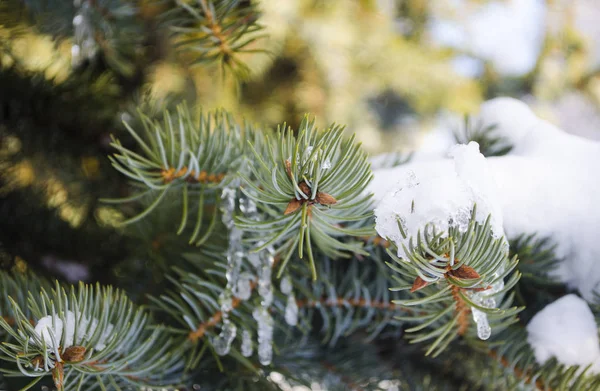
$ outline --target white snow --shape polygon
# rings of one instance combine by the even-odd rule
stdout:
[[[502,214],[494,197],[495,192],[485,159],[479,152],[477,143],[472,142],[468,145],[457,146],[450,152],[454,160],[454,167],[449,166],[443,169],[439,164],[416,166],[414,170],[404,170],[401,165],[402,175],[395,176],[401,180],[391,184],[385,193],[375,211],[376,219],[376,229],[380,236],[392,240],[398,247],[398,257],[406,257],[403,245],[407,247],[411,237],[416,238],[419,231],[423,232],[427,224],[433,225],[438,232],[447,232],[450,226],[457,226],[463,233],[467,229],[474,203],[477,205],[476,217],[478,222],[484,222],[488,215],[492,214],[492,228],[496,237],[503,237],[502,222]],[[403,237],[398,226],[399,218],[408,237]],[[375,187],[380,182],[376,171]],[[393,173],[396,169],[382,171]],[[391,182],[388,177],[386,182]]]
[[[569,294],[548,305],[534,316],[527,326],[528,341],[534,351],[537,363],[543,364],[547,360],[554,357],[561,363],[567,365],[580,365],[585,366],[592,364],[591,371],[595,373],[600,372],[600,348],[598,334],[598,328],[593,315],[590,309],[585,301],[573,294]]]
[[[34,329],[36,333],[49,349],[53,349],[59,346],[65,349],[71,346],[85,345],[87,341],[92,338],[98,326],[98,320],[93,318],[91,321],[80,313],[75,314],[73,311],[67,311],[65,319],[66,323],[57,315],[53,316],[49,315],[39,319]],[[114,325],[109,323],[94,346],[95,350],[100,351],[104,349],[108,341],[113,334]],[[77,340],[75,340],[75,335],[76,315],[78,320]],[[65,327],[64,336],[63,340],[63,330]],[[30,341],[34,342],[33,337]]]
[[[491,1],[480,4],[469,3],[464,0],[454,0],[432,3],[437,17],[432,18],[429,27],[429,34],[434,42],[442,46],[451,47],[491,62],[500,74],[508,76],[521,76],[532,70],[535,65],[543,43],[544,36],[546,7],[543,0],[515,0]]]
[[[522,102],[507,98],[499,98],[486,102],[481,109],[478,118],[486,124],[497,124],[496,134],[506,137],[515,146],[509,156],[486,158],[489,172],[485,175],[497,185],[495,194],[500,207],[501,217],[507,238],[512,238],[522,234],[536,233],[541,237],[550,237],[558,244],[556,255],[564,259],[555,274],[561,281],[578,290],[587,301],[594,299],[593,291],[600,288],[600,246],[596,245],[600,234],[600,181],[597,176],[600,171],[600,143],[569,134],[539,118]],[[430,161],[416,161],[390,169],[374,170],[374,179],[369,188],[375,195],[374,199],[381,202],[376,209],[380,236],[390,236],[396,241],[399,233],[393,231],[392,222],[399,213],[405,214],[410,210],[411,200],[406,196],[400,196],[404,191],[395,194],[398,188],[405,186],[407,176],[412,171],[433,193],[416,194],[418,202],[421,196],[426,203],[447,202],[448,194],[440,191],[445,183],[456,177],[453,161],[437,159]],[[440,218],[439,213],[432,210],[432,218]],[[437,189],[432,183],[440,185]]]

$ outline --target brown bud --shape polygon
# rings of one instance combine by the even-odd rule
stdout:
[[[44,365],[44,359],[42,355],[38,355],[31,360],[31,365],[35,368],[42,368]]]
[[[72,362],[74,363],[82,361],[84,358],[86,350],[85,347],[81,346],[71,346],[65,350],[62,356],[63,360],[67,362]]]
[[[460,279],[476,279],[480,278],[480,275],[476,272],[474,268],[470,267],[471,266],[462,265],[457,269],[453,270],[449,270],[447,273],[453,277]]]
[[[307,183],[303,181],[298,184],[299,189],[307,196],[310,196],[311,192],[311,190]]]
[[[316,195],[315,201],[320,204],[323,205],[331,205],[337,203],[337,200],[332,196],[326,193],[322,192],[318,192]]]
[[[52,377],[55,385],[58,390],[63,390],[64,374],[64,364],[61,362],[56,362],[56,365],[52,371]]]
[[[422,279],[421,277],[417,276],[410,290],[411,293],[421,289],[428,285],[429,283]]]
[[[284,215],[287,215],[293,213],[299,209],[302,205],[302,203],[301,201],[294,198],[288,204],[284,212]]]

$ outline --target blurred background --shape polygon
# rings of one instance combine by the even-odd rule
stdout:
[[[482,101],[499,95],[522,98],[541,116],[572,133],[600,141],[600,2],[593,0],[287,0],[240,1],[237,7],[244,12],[244,20],[261,26],[234,61],[212,61],[198,57],[203,49],[189,32],[172,28],[189,1],[149,0],[130,1],[122,0],[0,0],[0,263],[3,268],[31,268],[69,280],[96,280],[106,283],[128,278],[133,270],[142,270],[162,250],[162,259],[167,259],[171,238],[167,232],[144,232],[135,227],[124,234],[116,227],[126,211],[98,201],[102,198],[127,195],[127,181],[109,165],[111,133],[128,142],[123,120],[136,124],[136,109],[155,116],[183,101],[208,109],[224,107],[237,117],[270,129],[284,122],[296,128],[305,112],[316,116],[319,125],[345,124],[373,154],[390,151],[433,150],[447,144],[459,117],[476,110]]]

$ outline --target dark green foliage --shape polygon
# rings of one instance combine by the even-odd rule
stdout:
[[[478,122],[473,122],[472,118],[465,114],[463,127],[454,131],[454,137],[457,143],[463,144],[467,144],[472,141],[477,142],[479,145],[480,152],[486,157],[497,156],[502,156],[508,154],[513,148],[504,137],[494,135],[495,125],[484,126]]]
[[[556,244],[549,238],[541,238],[534,234],[521,235],[510,241],[510,253],[520,259],[517,269],[521,277],[514,290],[516,303],[527,308],[521,314],[522,320],[526,322],[537,312],[566,293],[566,287],[560,282],[552,274],[562,260],[557,257],[555,253]]]

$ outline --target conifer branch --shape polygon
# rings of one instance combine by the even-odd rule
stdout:
[[[392,277],[400,284],[395,290],[408,290],[416,296],[410,299],[397,301],[400,305],[420,307],[420,315],[412,314],[398,318],[403,320],[417,322],[416,326],[405,330],[410,333],[407,337],[415,343],[429,340],[433,340],[425,354],[439,355],[455,338],[462,337],[470,339],[475,335],[487,339],[493,327],[499,332],[509,324],[517,321],[515,316],[521,309],[515,307],[508,308],[513,298],[504,296],[519,280],[519,272],[511,273],[517,264],[517,257],[509,258],[503,239],[494,239],[491,230],[489,217],[483,225],[475,221],[475,209],[466,232],[459,232],[458,228],[450,227],[446,237],[426,227],[425,232],[410,241],[410,248],[404,248],[408,259],[399,259],[394,251],[394,245],[386,250],[395,262],[388,265],[399,274]],[[400,232],[405,235],[402,227],[399,222]],[[469,322],[471,313],[475,322]],[[508,276],[508,282],[503,281]]]
[[[245,78],[250,75],[250,68],[238,58],[245,53],[261,53],[265,51],[255,46],[256,42],[266,36],[260,32],[264,29],[258,24],[259,12],[253,4],[242,4],[235,0],[199,0],[193,3],[177,0],[175,8],[167,11],[161,16],[163,23],[170,31],[175,40],[175,47],[192,54],[191,65],[205,65],[213,62],[217,62],[231,70],[236,77]]]
[[[362,248],[362,243],[348,238],[371,235],[374,229],[367,223],[372,215],[370,197],[364,191],[372,176],[366,154],[353,139],[343,139],[343,129],[337,125],[320,132],[313,121],[306,116],[302,121],[297,136],[284,124],[274,136],[267,135],[263,149],[252,146],[256,163],[252,168],[252,176],[242,175],[245,185],[242,189],[245,195],[254,201],[264,209],[266,218],[259,222],[239,216],[236,226],[250,234],[250,240],[258,245],[254,251],[259,251],[269,246],[274,246],[282,257],[282,262],[277,276],[281,276],[294,251],[300,259],[308,258],[314,280],[317,276],[313,247],[329,257],[348,257],[352,254],[368,255]]]

